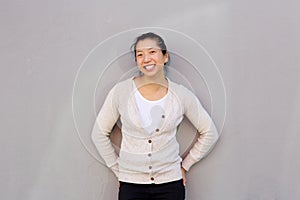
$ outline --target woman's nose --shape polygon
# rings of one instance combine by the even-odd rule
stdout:
[[[144,58],[144,62],[149,62],[151,60],[150,56],[151,55],[145,54]]]

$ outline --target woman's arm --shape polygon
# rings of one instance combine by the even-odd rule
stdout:
[[[217,141],[219,136],[216,128],[211,118],[201,104],[197,97],[190,91],[186,89],[186,94],[185,94],[183,106],[184,106],[185,115],[195,127],[200,134],[200,135],[197,141],[191,149],[186,157],[182,160],[182,166],[187,172],[191,166],[200,160],[207,155]]]
[[[108,94],[104,103],[96,119],[92,132],[91,136],[94,143],[99,153],[104,160],[107,166],[111,168],[111,169],[115,174],[118,178],[118,162],[117,164],[118,157],[112,145],[111,141],[109,137],[112,129],[116,122],[119,117],[117,98],[113,96],[115,96],[115,86]]]

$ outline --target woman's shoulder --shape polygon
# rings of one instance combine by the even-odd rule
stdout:
[[[117,82],[114,87],[123,88],[121,89],[128,87],[132,85],[132,78],[128,78],[124,80],[122,80]]]
[[[172,91],[178,95],[189,96],[192,94],[192,91],[185,86],[185,85],[175,82],[171,81],[173,80],[168,79],[170,84],[170,87],[171,91]]]
[[[132,90],[132,78],[127,78],[127,79],[116,82],[113,86],[111,90],[111,91],[115,93],[115,95],[123,95],[125,92],[125,94]]]

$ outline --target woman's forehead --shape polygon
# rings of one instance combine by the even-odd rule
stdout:
[[[147,47],[146,45],[145,47],[137,48],[136,51],[142,51],[155,49],[156,50],[160,50],[160,48],[159,47],[155,47],[149,46]]]
[[[146,40],[142,40],[137,43],[136,48],[137,51],[142,50],[154,48],[156,49],[160,49],[160,47],[158,46],[156,41],[152,39],[144,39]]]

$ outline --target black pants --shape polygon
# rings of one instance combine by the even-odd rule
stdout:
[[[120,182],[119,195],[119,200],[184,200],[185,198],[185,187],[184,187],[182,179],[181,180],[160,184],[137,184],[122,182]]]

